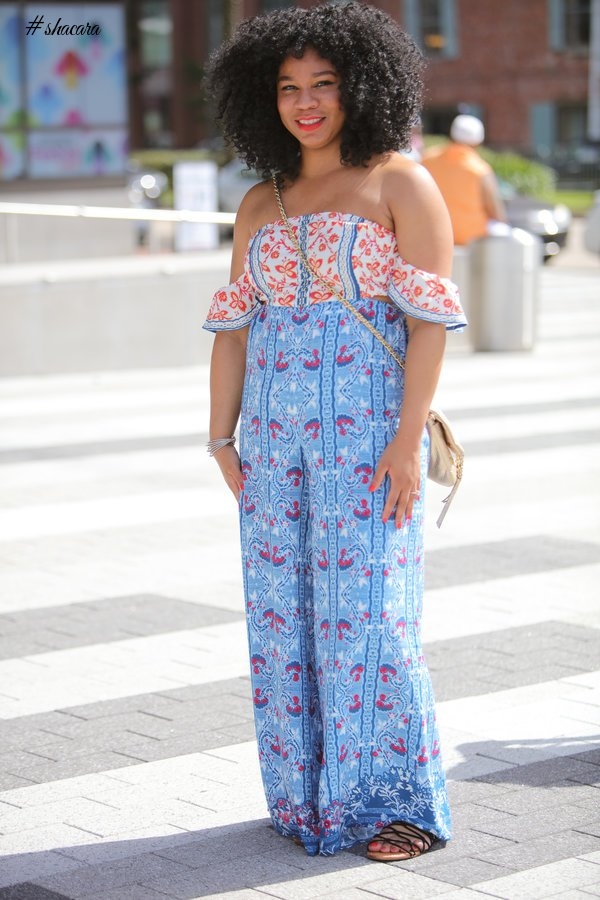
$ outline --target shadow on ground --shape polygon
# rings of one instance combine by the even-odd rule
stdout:
[[[268,886],[274,896],[286,897],[293,889],[290,883],[302,881],[306,897],[338,892],[396,875],[407,878],[411,871],[446,884],[465,886],[530,867],[532,848],[537,854],[550,852],[552,860],[571,855],[569,842],[551,841],[551,851],[531,847],[531,836],[511,834],[520,815],[525,824],[539,818],[539,811],[554,804],[556,829],[561,830],[560,815],[574,792],[584,812],[594,804],[600,784],[600,735],[598,742],[589,738],[473,743],[460,747],[468,760],[450,769],[450,788],[455,815],[455,837],[446,850],[404,863],[380,864],[366,860],[364,844],[331,857],[308,857],[302,848],[275,833],[268,819],[246,821],[214,828],[132,840],[103,840],[33,853],[5,855],[0,862],[0,900],[61,900],[84,897],[137,900],[159,900],[168,897],[185,900]],[[526,759],[528,753],[554,754],[552,758],[507,766],[490,774],[460,780],[474,754],[501,760],[507,755],[521,752]],[[600,826],[587,824],[597,813],[586,814],[574,838],[583,854],[600,847]],[[520,797],[522,812],[511,807]]]
[[[549,783],[555,778],[562,783],[565,778],[587,784],[597,783],[600,787],[600,734],[593,736],[523,740],[491,741],[466,743],[458,746],[457,750],[464,756],[464,761],[447,767],[447,778],[452,781],[473,781],[531,786]],[[488,774],[475,775],[476,761],[483,759],[498,763],[498,768]],[[595,781],[585,780],[588,776]]]

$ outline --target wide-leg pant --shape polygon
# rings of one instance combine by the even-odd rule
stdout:
[[[409,821],[443,838],[450,837],[450,817],[435,720],[434,700],[419,637],[423,587],[422,500],[415,504],[412,520],[400,529],[381,520],[386,489],[369,494],[368,487],[377,461],[396,428],[402,400],[402,372],[380,343],[336,300],[298,309],[266,305],[250,326],[241,425],[241,453],[245,486],[240,502],[241,537],[256,730],[264,788],[274,827],[282,834],[299,836],[309,854],[329,854],[375,835],[386,822]],[[356,304],[402,353],[407,333],[403,315],[387,302],[362,300]],[[421,495],[425,487],[429,443],[423,433]]]

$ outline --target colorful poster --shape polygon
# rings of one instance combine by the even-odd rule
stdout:
[[[126,170],[128,123],[124,7],[116,3],[69,3],[0,4],[0,181],[19,177],[52,178],[120,174]]]
[[[74,5],[46,3],[26,5],[25,23],[37,22],[40,26],[25,36],[27,83],[27,100],[31,123],[35,126],[91,126],[125,125],[127,118],[125,62],[125,31],[123,9],[115,4],[78,4]]]
[[[0,5],[0,128],[12,128],[22,123],[23,116],[21,92],[21,43],[19,38],[20,22],[17,4]]]
[[[17,178],[24,174],[24,139],[22,133],[18,132],[0,132],[0,180],[9,180]]]
[[[53,131],[32,131],[29,136],[29,174],[35,178],[63,178],[85,176],[98,176],[122,173],[125,169],[128,149],[127,144],[127,130],[123,128],[102,130],[98,129],[65,129]]]

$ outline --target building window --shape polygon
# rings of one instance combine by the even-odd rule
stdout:
[[[446,107],[428,107],[423,110],[421,117],[424,135],[449,135],[450,127],[454,119],[458,113],[456,105]]]
[[[458,56],[455,0],[404,0],[404,22],[406,29],[415,39],[425,54],[430,57],[439,58],[452,58]]]
[[[591,0],[549,0],[550,45],[553,50],[587,51],[590,44],[591,20]]]
[[[441,10],[441,0],[423,0],[421,7],[421,32],[420,37],[422,45],[425,49],[428,55],[443,55],[447,41],[444,31],[444,25]]]
[[[474,116],[482,121],[485,119],[483,107],[478,104],[462,102],[458,104],[450,106],[426,106],[422,112],[421,119],[423,127],[423,132],[427,135],[440,135],[449,136],[451,125],[455,117],[459,114],[466,114]]]
[[[557,140],[559,145],[564,148],[576,148],[581,146],[586,143],[587,137],[587,106],[583,104],[575,104],[571,105],[558,106],[557,111]]]
[[[143,135],[142,142],[144,147],[170,147],[173,142],[171,119],[172,73],[172,23],[169,0],[144,0],[140,5],[140,16],[138,22],[140,41],[140,62],[141,66],[140,95]]]
[[[531,119],[532,147],[537,155],[543,158],[550,158],[558,154],[567,154],[571,151],[581,151],[587,143],[588,138],[587,134],[588,108],[585,103],[559,104],[548,102],[533,104],[530,109]]]
[[[225,13],[227,8],[224,11],[222,0],[209,0],[208,4],[207,13],[208,19],[207,23],[208,41],[208,50],[211,51],[219,47],[227,35],[227,28],[228,24]]]
[[[591,0],[565,0],[564,7],[564,16],[565,46],[570,49],[579,49],[589,47],[590,38]]]
[[[262,0],[262,12],[269,12],[285,8],[290,7],[294,4],[294,0]]]

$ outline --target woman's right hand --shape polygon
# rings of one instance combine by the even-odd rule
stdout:
[[[217,461],[224,479],[227,485],[234,495],[238,503],[241,494],[244,488],[244,484],[241,466],[241,461],[239,455],[234,446],[230,444],[222,448],[215,453],[213,458]]]

